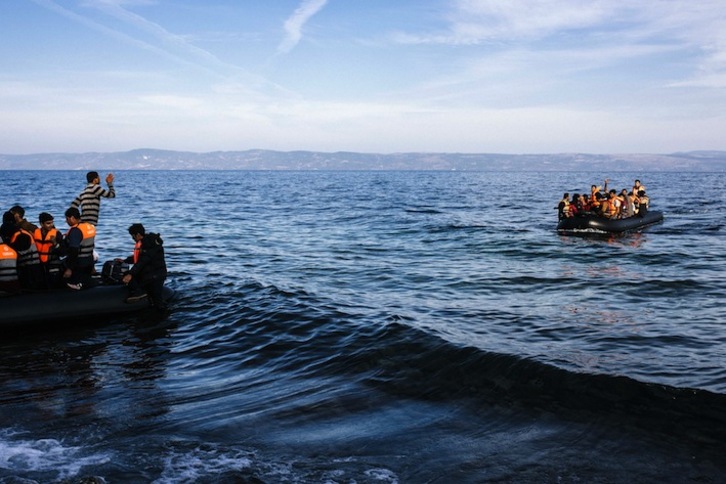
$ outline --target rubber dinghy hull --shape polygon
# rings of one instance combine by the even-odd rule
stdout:
[[[75,320],[79,322],[87,322],[96,320],[100,317],[136,312],[151,307],[148,297],[133,303],[125,303],[129,291],[125,285],[100,285],[87,289],[78,291],[67,289],[62,289],[45,292],[29,293],[0,297],[0,327],[14,326],[34,323],[39,324],[63,320]],[[175,292],[172,288],[164,287],[164,297],[167,301],[172,298]]]
[[[636,231],[648,226],[661,222],[663,219],[663,213],[659,211],[649,211],[643,217],[637,216],[621,219],[609,219],[602,217],[593,216],[573,217],[560,220],[557,227],[558,232],[563,233],[593,232],[606,233],[620,233]]]

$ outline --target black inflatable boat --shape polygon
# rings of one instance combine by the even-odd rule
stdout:
[[[128,290],[126,286],[118,284],[110,285],[101,284],[97,286],[82,290],[61,289],[49,291],[0,296],[0,327],[48,323],[73,320],[79,323],[96,321],[100,318],[121,314],[135,312],[150,308],[150,303],[148,297],[132,303],[127,303]],[[175,291],[165,286],[164,291],[164,298],[168,300],[174,296]]]
[[[559,233],[569,234],[588,233],[611,233],[613,234],[637,231],[648,226],[662,222],[663,218],[663,213],[659,211],[649,211],[643,216],[636,216],[620,219],[609,219],[604,217],[591,215],[578,216],[561,219],[558,224],[557,229]]]

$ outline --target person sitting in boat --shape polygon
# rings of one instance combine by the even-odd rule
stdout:
[[[589,208],[584,198],[581,194],[575,193],[572,197],[570,204],[570,216],[580,216],[585,215]]]
[[[570,212],[570,208],[569,193],[565,192],[562,198],[557,207],[558,213],[558,219],[568,218],[571,216]]]
[[[633,202],[628,193],[627,189],[622,189],[618,197],[620,203],[621,209],[620,214],[620,218],[627,218],[635,215],[635,207]]]
[[[596,184],[591,185],[591,192],[589,198],[592,202],[595,198],[597,193],[600,193],[602,195],[606,195],[608,192],[608,187],[609,179],[605,179],[604,182],[604,189],[603,186],[595,185]]]
[[[146,233],[145,227],[138,222],[130,226],[128,231],[135,242],[134,253],[125,259],[116,260],[133,264],[131,268],[123,277],[122,282],[129,287],[129,295],[126,301],[131,303],[149,297],[153,306],[158,310],[165,311],[167,307],[163,297],[163,288],[167,273],[163,244],[163,239],[156,233]]]
[[[644,190],[640,190],[638,193],[639,206],[638,215],[641,217],[645,216],[649,209],[649,198]]]
[[[32,235],[17,225],[15,215],[9,211],[3,214],[3,223],[0,227],[0,235],[5,243],[13,249],[17,255],[17,269],[19,282],[22,289],[35,290],[45,288],[45,281],[43,271],[40,265],[40,261],[37,249]]]
[[[5,293],[16,293],[20,292],[21,288],[18,277],[17,266],[17,252],[0,239],[0,292]]]
[[[616,190],[612,189],[608,194],[608,198],[603,202],[601,207],[602,215],[608,218],[612,219],[616,219],[620,217],[621,204],[617,194]]]
[[[71,207],[65,211],[66,221],[70,228],[63,239],[61,246],[61,252],[64,256],[62,278],[68,288],[78,290],[93,285],[92,275],[94,264],[94,251],[96,230],[93,224],[86,222],[81,222],[81,214],[77,208]]]
[[[640,201],[636,193],[633,189],[628,195],[629,200],[632,205],[633,205],[634,211],[634,215],[639,215]]]
[[[34,234],[34,239],[38,252],[41,264],[45,274],[46,285],[49,289],[60,284],[61,263],[58,253],[63,236],[56,228],[54,224],[54,217],[49,213],[43,212],[39,214],[39,221],[40,227],[35,230]]]
[[[25,210],[22,206],[16,205],[8,210],[13,214],[16,226],[32,234],[38,228],[34,224],[30,222],[25,219]]]

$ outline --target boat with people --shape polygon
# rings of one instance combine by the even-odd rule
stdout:
[[[623,189],[619,192],[614,189],[608,190],[609,178],[604,181],[604,187],[592,184],[589,196],[578,193],[573,194],[571,200],[567,191],[557,206],[559,221],[557,227],[558,234],[586,234],[590,233],[609,234],[619,234],[641,230],[646,227],[662,222],[663,218],[663,212],[649,209],[650,200],[640,180],[636,179],[631,190]]]
[[[0,328],[50,323],[71,322],[78,324],[88,323],[113,316],[139,312],[150,309],[152,305],[148,296],[128,303],[128,288],[122,284],[110,284],[99,280],[97,285],[81,290],[74,290],[65,288],[5,295],[0,296]],[[164,285],[163,296],[167,302],[174,297],[176,291]]]
[[[649,211],[642,216],[638,215],[625,218],[613,219],[595,214],[586,214],[560,219],[557,228],[558,233],[567,234],[599,233],[616,234],[638,231],[649,226],[662,222],[664,217],[662,211]]]

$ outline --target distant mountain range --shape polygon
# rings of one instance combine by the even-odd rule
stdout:
[[[496,171],[663,171],[726,172],[726,151],[696,151],[665,154],[591,154],[573,153],[551,154],[504,154],[412,153],[376,154],[370,153],[293,151],[285,152],[268,150],[222,151],[202,153],[149,149],[139,149],[125,152],[95,153],[53,153],[18,155],[0,155],[0,170],[230,170],[425,170]]]

